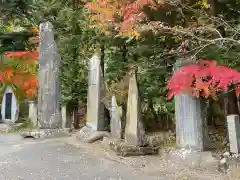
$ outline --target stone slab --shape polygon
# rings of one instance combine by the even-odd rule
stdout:
[[[110,149],[114,151],[117,155],[124,157],[131,156],[137,156],[150,155],[154,155],[158,154],[159,150],[159,147],[153,147],[147,146],[143,147],[130,145],[126,143],[123,141],[110,141],[109,143]]]
[[[105,137],[108,137],[109,135],[109,133],[105,131],[97,131],[90,127],[90,126],[86,126],[82,128],[76,135],[76,137],[77,139],[87,143],[92,143],[98,140],[102,140],[104,136]]]
[[[64,128],[66,129],[42,129],[27,131],[20,133],[20,135],[24,138],[33,137],[31,138],[38,139],[51,138],[66,137],[70,136],[70,129],[68,128]]]

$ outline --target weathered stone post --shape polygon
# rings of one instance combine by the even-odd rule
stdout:
[[[174,163],[179,163],[184,166],[199,167],[203,164],[208,164],[210,168],[210,166],[216,166],[217,162],[212,156],[211,152],[205,151],[206,145],[209,146],[210,144],[210,140],[208,136],[206,120],[204,114],[205,107],[203,107],[203,101],[192,96],[184,93],[175,97],[175,107],[176,129],[176,141],[178,149],[173,150],[169,152],[166,156],[174,161]],[[194,64],[195,63],[191,61],[181,60],[181,59],[176,62],[175,67],[175,71],[179,71],[182,66]]]
[[[116,98],[113,94],[111,104],[111,124],[110,122],[111,128],[111,137],[118,138],[116,139],[121,139],[122,134],[120,133],[122,133],[121,122],[120,116],[118,111],[117,100],[116,102]]]
[[[59,77],[58,79],[59,74],[59,70],[60,56],[58,52],[57,46],[54,40],[54,36],[53,27],[50,22],[40,23],[40,38],[39,55],[40,53],[39,62],[39,73],[38,77],[39,81],[38,102],[38,117],[40,125],[40,128],[47,129],[61,128],[61,123],[60,100],[60,90]]]
[[[143,146],[145,142],[144,143],[145,133],[145,128],[144,130],[141,114],[141,104],[139,96],[138,86],[137,82],[135,69],[132,69],[129,73],[129,87],[128,96],[127,115],[125,131],[125,139],[126,143],[130,144],[134,146]]]
[[[67,126],[67,113],[66,106],[62,106],[61,109],[62,123],[62,128],[66,128]]]
[[[89,75],[88,92],[87,111],[87,125],[91,127],[92,129],[96,131],[100,131],[104,130],[105,125],[104,116],[104,104],[101,102],[104,95],[105,88],[104,85],[103,73],[101,67],[101,62],[100,58],[97,53],[90,59],[89,66]]]
[[[228,130],[230,146],[230,150],[233,154],[234,153],[238,154],[240,151],[240,128],[239,115],[229,115],[227,116]]]
[[[109,144],[112,150],[114,150],[118,155],[125,156],[147,155],[156,154],[158,153],[158,147],[152,147],[147,144],[146,136],[141,114],[141,104],[138,87],[137,79],[136,75],[135,68],[134,68],[130,70],[129,75],[128,97],[127,110],[127,114],[125,130],[125,137],[124,141],[110,142]]]
[[[204,150],[204,145],[203,126],[203,122],[202,115],[201,104],[200,100],[190,95],[185,94],[181,94],[183,95],[175,96],[175,107],[176,129],[176,139],[177,147],[182,148],[191,148],[202,151]],[[178,60],[175,65],[175,72],[179,71],[181,67],[188,64],[192,64],[194,62],[187,62],[183,60]]]
[[[104,132],[106,124],[104,117],[104,105],[102,101],[103,98],[105,93],[105,86],[103,77],[103,73],[101,67],[101,61],[98,53],[97,53],[90,59],[89,64],[89,70],[88,77],[89,79],[88,84],[87,113],[87,117],[86,126],[81,129],[77,136],[78,139],[83,140],[90,143],[104,136],[106,136],[106,133]]]
[[[28,116],[32,123],[33,127],[38,127],[37,111],[37,106],[36,101],[30,101],[28,102],[29,110],[29,114]]]
[[[69,135],[68,129],[62,129],[62,122],[60,106],[60,98],[61,94],[60,94],[59,71],[59,64],[61,58],[56,44],[54,38],[53,26],[50,22],[40,23],[40,30],[39,61],[38,84],[39,82],[38,95],[38,104],[37,102],[38,118],[40,128],[36,131],[25,132],[21,134],[24,138],[25,137],[31,136],[35,138],[42,138],[52,136],[64,136]]]

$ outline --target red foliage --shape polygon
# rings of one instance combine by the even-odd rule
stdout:
[[[233,84],[236,91],[238,97],[240,94],[240,88],[236,85],[240,83],[240,73],[237,71],[228,67],[221,66],[217,66],[215,61],[201,60],[200,59],[199,64],[195,65],[191,65],[183,67],[180,71],[175,73],[171,78],[168,83],[168,87],[170,90],[168,97],[170,99],[174,96],[183,93],[187,93],[192,95],[196,97],[211,97],[215,99],[219,93],[224,92],[228,92]]]
[[[14,59],[26,61],[34,61],[38,60],[39,56],[39,55],[38,51],[30,52],[21,51],[17,52],[8,52],[4,54],[6,56]]]
[[[6,67],[2,68],[2,72],[0,72],[0,82],[4,84],[11,85],[15,85],[24,92],[23,96],[26,98],[33,98],[36,96],[38,87],[38,83],[37,76],[26,69],[24,68],[14,68],[10,66],[12,65],[6,65]],[[8,52],[4,55],[15,60],[20,61],[24,61],[29,65],[33,67],[36,60],[38,60],[39,53],[36,51],[32,52]]]

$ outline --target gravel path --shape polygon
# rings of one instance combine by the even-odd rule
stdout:
[[[223,179],[223,175],[206,173],[198,171],[194,172],[184,170],[178,167],[171,166],[171,163],[166,162],[158,161],[156,158],[151,160],[152,157],[146,158],[142,157],[136,158],[123,158],[113,159],[114,155],[102,149],[98,144],[92,145],[85,145],[78,142],[71,138],[54,139],[44,140],[21,139],[19,135],[11,134],[0,135],[0,180],[16,180],[20,179],[25,180],[79,180],[131,180],[135,179],[154,180],[172,180],[177,179],[182,180],[186,179],[193,180],[205,180],[214,179],[218,180]],[[156,167],[161,162],[161,167]],[[70,144],[66,144],[66,142],[71,142]]]

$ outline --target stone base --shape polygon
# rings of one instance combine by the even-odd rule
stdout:
[[[158,154],[159,150],[159,147],[152,147],[148,146],[144,147],[139,147],[133,146],[128,144],[123,141],[110,141],[109,144],[110,148],[118,155],[123,157],[132,156],[152,155],[154,155]]]
[[[19,134],[24,138],[26,138],[31,137],[35,139],[50,138],[65,137],[70,136],[70,129],[68,128],[64,128],[66,129],[40,129],[28,131],[26,131]]]
[[[108,137],[109,135],[109,133],[105,131],[96,131],[90,127],[88,126],[86,126],[82,128],[76,135],[76,137],[77,139],[87,143],[92,143],[98,140],[102,140],[104,136],[105,137]]]
[[[191,168],[197,168],[204,167],[213,168],[215,171],[219,163],[219,160],[218,160],[212,156],[212,153],[208,151],[202,151],[204,152],[193,150],[195,149],[187,149],[183,148],[181,149],[176,149],[170,150],[170,151],[163,154],[164,158],[171,161],[175,163],[179,163],[183,166],[187,166]]]
[[[0,132],[9,132],[17,130],[23,123],[0,123]]]

